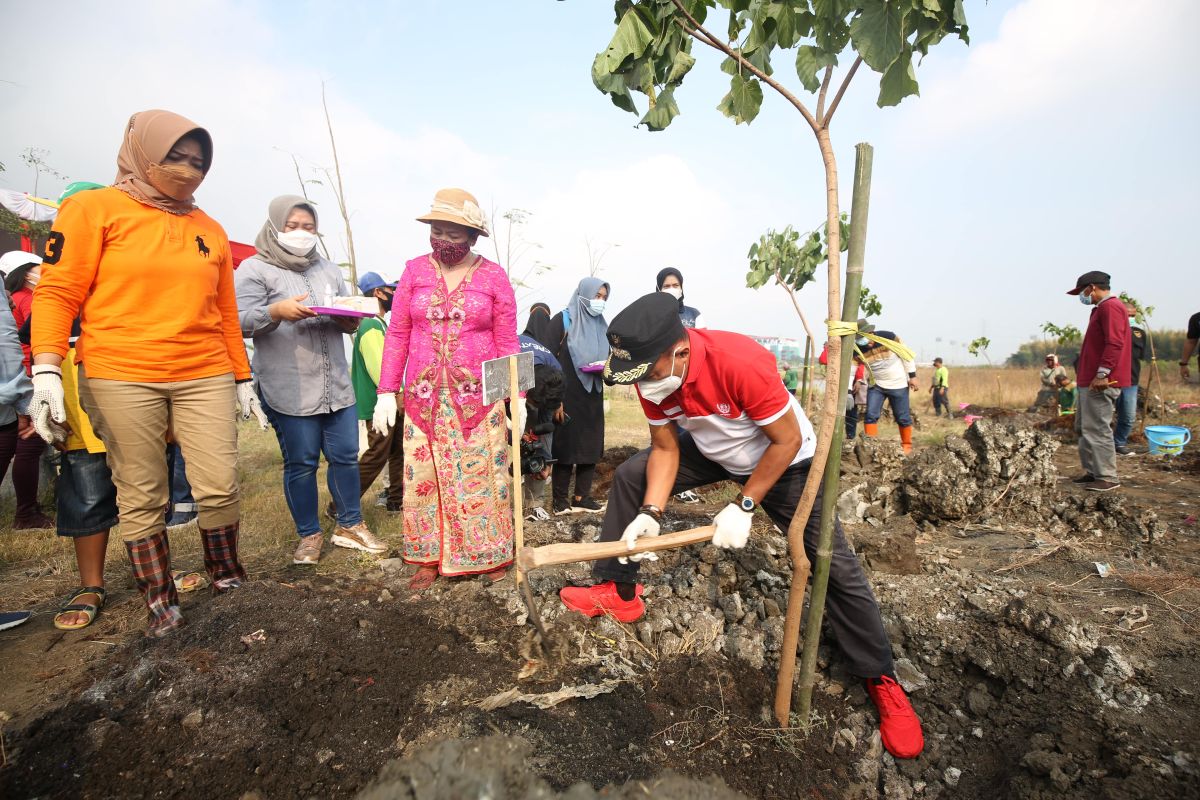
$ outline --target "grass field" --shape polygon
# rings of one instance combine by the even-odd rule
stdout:
[[[282,495],[282,461],[274,434],[247,423],[242,425],[239,468],[242,480],[243,516],[241,551],[250,572],[276,572],[289,566],[296,532]],[[14,531],[7,528],[14,512],[11,486],[7,481],[0,502],[0,599],[0,607],[11,608],[43,605],[66,593],[77,584],[71,540],[57,537],[52,531]],[[953,368],[950,374],[951,398],[956,410],[959,403],[1024,409],[1034,398],[1038,387],[1037,369]],[[607,392],[606,446],[647,446],[648,428],[632,387],[614,387]],[[930,446],[939,442],[949,433],[964,430],[962,419],[938,419],[934,415],[926,388],[912,396],[921,425],[915,438],[918,445]],[[364,514],[370,528],[395,547],[400,544],[400,519],[374,506],[374,490],[364,498]],[[172,550],[177,567],[202,568],[199,539],[194,525],[172,535]],[[1200,402],[1200,383],[1183,384],[1175,370],[1162,370],[1166,398],[1172,402]],[[371,558],[339,550],[321,561],[317,572],[352,572],[369,566]],[[115,534],[109,546],[109,580],[123,586],[130,583],[124,548]],[[323,465],[319,477],[322,509],[328,501]],[[880,437],[899,439],[894,425],[881,425]],[[917,377],[921,387],[928,387],[932,372],[923,368]],[[816,391],[811,405],[814,416],[821,397]],[[333,523],[323,518],[327,532]]]

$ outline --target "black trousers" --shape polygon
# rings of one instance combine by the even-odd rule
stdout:
[[[893,672],[891,648],[881,620],[879,607],[857,557],[847,542],[840,524],[836,521],[825,614],[840,647],[849,661],[852,673],[862,677],[876,677]],[[618,541],[643,504],[646,482],[645,473],[650,450],[646,449],[629,459],[616,470],[601,531],[600,541]],[[724,480],[733,480],[743,485],[748,476],[733,475],[701,454],[689,434],[683,431],[679,436],[680,463],[672,495]],[[789,467],[761,501],[761,506],[778,526],[786,531],[796,510],[809,470],[807,461]],[[615,559],[604,559],[594,564],[593,573],[598,579],[629,583],[636,581],[639,569],[637,561],[622,565]],[[804,531],[805,550],[810,560],[815,561],[819,535],[821,498],[819,493]]]

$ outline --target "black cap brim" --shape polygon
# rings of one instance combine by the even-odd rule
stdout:
[[[648,361],[640,361],[617,358],[611,351],[605,363],[602,375],[604,382],[609,385],[627,385],[635,383],[643,379],[652,367],[656,359]]]

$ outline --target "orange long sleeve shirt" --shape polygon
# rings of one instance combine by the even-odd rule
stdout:
[[[42,275],[34,293],[31,338],[33,356],[48,352],[66,357],[72,320],[80,314],[82,333],[75,347],[88,377],[137,382],[175,382],[232,373],[238,381],[251,377],[239,324],[230,248],[223,228],[199,208],[186,215],[175,215],[141,204],[117,189],[105,188],[76,194],[63,203],[48,239]]]

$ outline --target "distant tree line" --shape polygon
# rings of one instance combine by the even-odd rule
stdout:
[[[1056,353],[1062,365],[1071,366],[1077,358],[1080,348],[1080,341],[1066,342],[1044,338],[1032,338],[1020,346],[1016,352],[1007,358],[1006,365],[1015,367],[1041,366],[1047,353]],[[1156,356],[1159,362],[1177,362],[1181,356],[1186,334],[1185,330],[1169,330],[1161,331],[1151,327]],[[1144,355],[1144,361],[1148,362],[1151,356],[1148,347]]]

